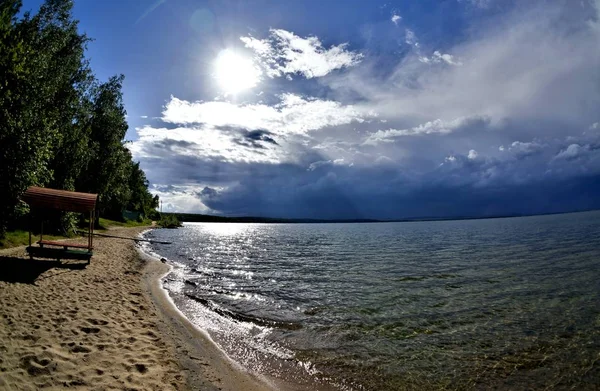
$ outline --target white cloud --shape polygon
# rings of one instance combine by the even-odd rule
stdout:
[[[145,119],[149,118],[148,117],[147,115],[143,115],[141,116],[140,117],[140,118]]]
[[[417,48],[419,47],[419,43],[417,39],[416,35],[413,30],[407,29],[405,31],[405,42],[408,44]]]
[[[519,157],[529,156],[537,153],[541,151],[544,147],[544,145],[534,141],[532,142],[526,142],[514,141],[508,149],[511,152],[516,156]]]
[[[564,159],[568,160],[573,159],[577,157],[586,150],[586,148],[581,146],[578,144],[571,144],[565,149],[560,151],[555,157],[555,159]]]
[[[475,7],[485,9],[485,8],[489,8],[492,2],[492,0],[458,0],[459,3],[467,3]]]
[[[337,158],[339,159],[330,160],[326,160],[316,161],[310,164],[307,170],[308,171],[313,171],[320,167],[325,166],[349,166],[349,167],[353,166],[353,162],[348,164],[346,163],[344,158]]]
[[[196,196],[197,184],[172,186],[174,185],[168,185],[154,184],[150,190],[153,194],[158,195],[162,202],[163,212],[184,212],[194,211],[197,213],[215,213],[209,208]]]
[[[600,47],[600,29],[592,30],[584,24],[569,29],[560,17],[568,10],[554,6],[529,8],[522,6],[512,14],[505,14],[470,38],[447,50],[451,58],[438,51],[439,55],[427,56],[427,61],[439,61],[443,64],[448,64],[447,60],[463,66],[432,66],[421,61],[420,49],[412,51],[402,58],[383,81],[376,62],[364,61],[364,65],[327,81],[331,88],[350,92],[361,99],[365,105],[379,113],[381,118],[389,120],[409,118],[421,123],[437,118],[455,118],[480,113],[500,121],[510,118],[513,124],[543,120],[548,122],[568,124],[576,128],[586,127],[599,120],[593,108],[600,104],[600,96],[595,88],[600,82],[600,56],[589,56]],[[524,138],[532,139],[541,134],[536,126],[523,126]],[[412,30],[407,30],[406,41],[413,46],[418,41]],[[564,128],[559,134],[569,132],[570,128]],[[581,104],[582,95],[589,103]]]
[[[333,162],[330,160],[324,160],[322,161],[317,161],[310,164],[307,170],[308,171],[313,171],[320,167],[328,165],[329,165]]]
[[[243,135],[230,131],[225,131],[206,126],[197,127],[168,129],[164,128],[154,128],[149,126],[136,129],[139,139],[127,145],[136,159],[145,158],[163,158],[167,156],[195,158],[199,157],[228,162],[245,162],[276,163],[291,160],[291,152],[277,145],[270,143],[260,143],[258,148],[244,143]]]
[[[163,121],[178,124],[205,124],[213,126],[229,126],[242,127],[248,129],[264,129],[276,134],[302,134],[328,127],[348,124],[354,121],[361,122],[366,118],[373,115],[369,113],[362,113],[351,105],[346,106],[334,101],[314,99],[308,99],[292,94],[285,94],[280,96],[280,103],[273,106],[262,104],[237,105],[229,102],[190,102],[173,97],[166,105],[163,112]]]
[[[307,78],[322,77],[335,70],[353,66],[359,63],[364,55],[359,53],[347,50],[347,44],[342,44],[325,49],[318,38],[313,36],[304,38],[298,36],[291,32],[280,29],[271,29],[269,38],[261,40],[250,36],[240,38],[247,48],[252,49],[255,53],[259,62],[269,77],[279,77],[294,74],[299,74]]]
[[[449,65],[459,66],[463,65],[461,61],[455,60],[454,56],[447,54],[443,54],[438,51],[434,51],[433,55],[431,57],[427,57],[423,56],[419,57],[419,61],[427,64],[432,63],[445,63]]]
[[[471,160],[473,160],[477,158],[478,156],[478,152],[472,149],[471,149],[468,154],[467,158]]]
[[[409,129],[396,129],[380,130],[374,133],[370,133],[364,141],[364,145],[376,145],[380,143],[389,143],[400,137],[407,136],[414,136],[436,134],[449,134],[462,128],[471,128],[476,127],[485,128],[490,122],[489,118],[481,116],[472,116],[470,117],[462,117],[449,121],[444,121],[440,119],[433,120]]]
[[[396,25],[398,25],[398,23],[402,18],[401,16],[397,14],[393,14],[391,18],[391,21]]]

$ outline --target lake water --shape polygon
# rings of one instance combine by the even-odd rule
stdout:
[[[177,230],[160,229],[149,232],[146,237],[174,242],[170,245],[155,245],[147,249],[167,258],[175,267],[163,284],[185,315],[211,335],[233,359],[256,371],[321,388],[384,390],[415,389],[544,389],[599,389],[600,381],[600,211],[559,215],[498,219],[428,222],[346,224],[268,224],[190,223]]]

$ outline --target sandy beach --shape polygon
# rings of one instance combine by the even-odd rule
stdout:
[[[139,254],[132,241],[97,237],[94,242],[94,255],[89,265],[79,261],[28,260],[24,247],[0,250],[0,388],[4,390],[35,390],[40,388],[100,390],[259,390],[280,389],[282,385],[275,386],[250,374],[230,361],[202,331],[196,329],[171,306],[166,294],[160,287],[159,278],[169,271],[168,266]],[[112,229],[111,234],[130,237],[138,235],[144,228]]]

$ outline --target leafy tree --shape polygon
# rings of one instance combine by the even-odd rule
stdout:
[[[91,116],[90,121],[90,136],[88,140],[88,158],[87,163],[78,181],[78,188],[85,191],[99,194],[99,203],[98,210],[109,217],[120,218],[122,210],[128,202],[131,195],[127,185],[128,181],[131,158],[131,154],[124,146],[123,142],[128,126],[126,120],[126,113],[122,100],[122,86],[124,75],[111,77],[108,82],[97,85],[93,91]]]
[[[84,54],[90,38],[78,32],[78,23],[72,16],[73,0],[46,0],[36,15],[26,13],[19,19],[21,0],[1,0],[0,5],[0,186],[3,192],[3,201],[0,205],[0,235],[28,209],[20,207],[18,199],[27,186],[35,185],[90,192],[99,194],[99,210],[108,217],[120,218],[122,210],[129,208],[147,214],[157,207],[158,199],[148,192],[148,182],[138,163],[133,163],[131,154],[123,142],[128,127],[122,95],[123,75],[115,76],[104,83],[98,83]],[[67,227],[75,221],[70,214],[56,213],[51,215],[55,228]]]
[[[132,191],[132,196],[128,207],[132,210],[137,211],[141,211],[145,217],[155,219],[159,218],[157,210],[159,203],[159,198],[157,195],[153,196],[148,189],[149,183],[144,172],[140,167],[139,162],[133,163],[129,186]]]
[[[45,184],[51,173],[48,167],[48,161],[52,152],[52,143],[55,133],[46,117],[40,115],[44,91],[37,91],[43,84],[42,80],[44,73],[44,56],[36,52],[33,38],[37,29],[33,28],[34,23],[27,13],[22,22],[17,23],[17,15],[21,6],[21,1],[5,1],[0,4],[0,143],[0,184],[4,194],[4,202],[0,204],[0,233],[4,232],[10,220],[15,218],[15,209],[19,195],[31,184]]]

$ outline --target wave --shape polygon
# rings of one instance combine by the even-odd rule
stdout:
[[[282,321],[258,317],[226,309],[207,299],[199,297],[189,293],[185,293],[185,296],[201,304],[212,311],[224,317],[240,322],[247,322],[255,324],[262,327],[269,327],[288,330],[298,330],[302,328],[301,323]]]

